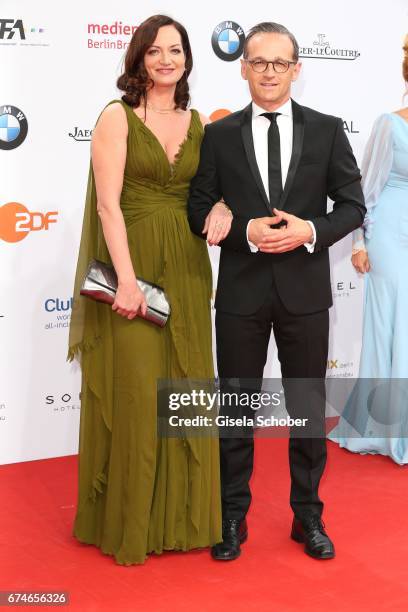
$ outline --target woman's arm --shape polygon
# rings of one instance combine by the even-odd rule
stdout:
[[[363,227],[356,229],[353,233],[353,252],[355,253],[366,248],[364,238],[370,236],[372,221],[372,214],[381,193],[388,178],[392,165],[393,156],[392,143],[392,130],[391,119],[386,115],[381,115],[375,122],[369,139],[366,146],[361,167],[363,189],[367,211],[363,225]]]
[[[367,212],[362,226],[353,231],[352,238],[352,263],[357,271],[364,274],[370,270],[370,264],[365,244],[365,237],[369,237],[371,233],[372,222],[372,214],[381,193],[388,178],[392,165],[393,154],[392,151],[392,128],[390,118],[386,115],[381,115],[375,122],[369,139],[367,143],[362,163],[362,182]]]
[[[122,315],[130,319],[136,317],[139,307],[145,315],[146,305],[144,295],[138,286],[130,255],[124,218],[120,208],[120,199],[123,183],[124,170],[126,161],[128,128],[125,111],[118,102],[107,107],[103,112],[93,132],[92,141],[92,160],[97,196],[97,209],[100,218],[105,239],[118,279],[118,289],[115,301],[112,308]]]
[[[223,199],[222,199],[214,204],[213,205],[211,210],[206,217],[202,233],[207,235],[206,237],[207,241],[210,246],[217,245],[224,239],[227,237],[230,231],[233,217],[231,210],[226,204]],[[212,122],[210,119],[201,113],[199,113],[201,122],[204,127]]]

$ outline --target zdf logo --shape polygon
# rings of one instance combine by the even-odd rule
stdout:
[[[34,231],[48,230],[50,225],[57,222],[58,211],[46,212],[47,213],[29,211],[23,204],[15,202],[11,202],[0,207],[0,239],[12,243],[18,242],[22,240],[27,236],[29,232]]]

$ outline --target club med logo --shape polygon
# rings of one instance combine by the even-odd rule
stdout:
[[[72,309],[73,303],[73,297],[65,299],[57,298],[49,298],[45,300],[44,307],[47,312],[55,312],[68,311]]]
[[[302,58],[327,59],[336,60],[353,61],[360,57],[360,52],[355,49],[348,49],[336,47],[332,47],[330,43],[326,38],[326,34],[319,33],[316,40],[312,44],[312,46],[299,48],[299,57]]]
[[[49,318],[44,324],[44,330],[56,330],[69,327],[73,305],[73,297],[64,298],[55,297],[45,298],[44,305],[44,309],[46,313],[53,315],[51,321]]]
[[[73,131],[68,134],[70,138],[71,137],[74,140],[78,142],[87,142],[91,141],[92,134],[93,130],[91,129],[82,129],[78,127],[75,127]]]
[[[8,19],[0,18],[0,45],[18,46],[49,46],[49,43],[45,42],[43,36],[46,31],[44,27],[34,26],[25,26],[22,19],[6,18]]]
[[[23,112],[17,107],[10,105],[0,106],[0,149],[9,150],[16,148],[22,144],[27,136],[28,128],[27,120]]]
[[[0,239],[10,243],[14,243],[19,242],[25,238],[30,232],[35,232],[44,230],[48,231],[51,224],[55,224],[57,220],[58,211],[42,212],[30,212],[23,204],[16,202],[11,202],[3,205],[0,209]]]
[[[114,23],[110,24],[88,23],[87,28],[88,36],[87,43],[88,49],[125,49],[129,46],[130,38],[136,30],[138,26],[124,24],[120,21],[115,21]]]
[[[211,42],[214,53],[221,59],[225,61],[233,61],[239,58],[242,53],[245,40],[245,35],[243,29],[236,23],[232,21],[223,21],[216,26],[212,34]]]

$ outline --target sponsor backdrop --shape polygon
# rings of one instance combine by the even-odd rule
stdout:
[[[2,0],[0,7],[0,50],[2,73],[0,96],[0,257],[1,272],[0,315],[0,464],[77,453],[80,376],[78,365],[66,363],[67,342],[73,282],[81,226],[92,128],[98,115],[108,101],[118,96],[115,84],[131,34],[145,17],[161,12],[182,20],[190,34],[194,56],[194,71],[191,78],[192,105],[214,119],[248,104],[247,86],[239,74],[243,40],[248,29],[258,21],[271,20],[283,23],[296,34],[301,48],[302,74],[294,89],[294,96],[300,103],[343,118],[345,129],[359,162],[374,119],[379,113],[400,107],[403,88],[400,72],[402,37],[407,28],[407,0],[374,1],[369,4],[348,0],[335,4],[320,0],[294,0],[283,3],[208,0],[202,8],[182,0],[136,3],[126,0],[114,3],[103,0],[93,0],[63,9],[50,0],[37,2]],[[362,308],[362,283],[350,264],[351,238],[347,238],[331,250],[334,301],[328,369],[328,377],[353,377],[358,371]],[[280,373],[272,340],[267,368],[268,377]],[[216,280],[219,250],[213,247],[211,256]]]

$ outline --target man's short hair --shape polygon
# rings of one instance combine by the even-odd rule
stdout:
[[[249,31],[246,37],[243,49],[243,56],[246,60],[248,56],[248,44],[252,37],[259,33],[273,33],[286,35],[291,40],[293,47],[293,59],[297,62],[299,58],[299,46],[295,37],[285,26],[272,22],[262,22],[252,27]]]

